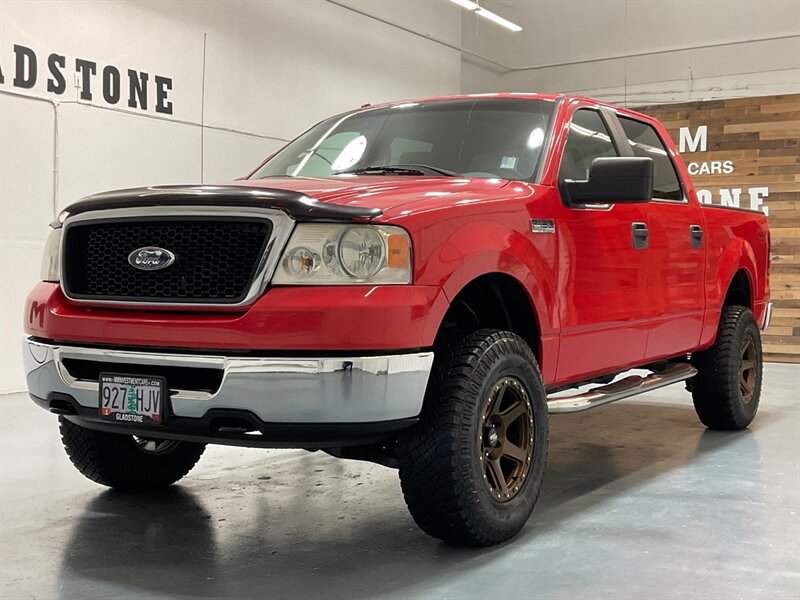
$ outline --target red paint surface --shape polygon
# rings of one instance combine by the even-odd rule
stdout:
[[[38,283],[26,301],[47,306],[42,325],[37,321],[26,323],[26,332],[35,336],[54,340],[129,346],[243,350],[382,350],[430,347],[436,334],[435,320],[444,316],[448,304],[440,289],[432,286],[354,286],[306,288],[290,287],[271,289],[242,313],[120,310],[79,306],[65,298],[59,285],[54,283]]]

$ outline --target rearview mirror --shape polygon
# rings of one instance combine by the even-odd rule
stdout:
[[[637,203],[650,201],[653,193],[653,179],[654,163],[650,157],[598,157],[592,161],[588,179],[579,181],[567,179],[562,183],[562,189],[569,204],[586,204]]]

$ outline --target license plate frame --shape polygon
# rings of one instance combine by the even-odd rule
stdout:
[[[168,412],[166,408],[168,393],[166,377],[151,375],[139,375],[109,372],[101,372],[98,378],[98,415],[100,419],[122,425],[151,427],[156,428],[164,425]]]

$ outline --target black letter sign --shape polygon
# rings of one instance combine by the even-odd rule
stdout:
[[[167,100],[168,91],[172,89],[172,80],[173,79],[155,75],[156,93],[156,104],[155,108],[156,112],[168,114],[172,114],[172,102]]]
[[[64,76],[61,70],[65,67],[66,61],[65,55],[51,54],[48,58],[48,67],[52,76],[47,82],[47,92],[53,92],[60,95],[64,93],[66,89],[66,84]]]
[[[116,104],[120,98],[120,74],[117,68],[109,65],[103,69],[103,96],[106,102],[112,104]]]
[[[94,96],[92,88],[94,76],[100,76],[96,84],[101,87],[103,101],[109,105],[119,105],[123,98],[124,75],[127,71],[128,85],[127,106],[132,109],[148,110],[149,83],[152,76],[154,83],[154,101],[152,105],[155,113],[173,115],[173,102],[170,97],[174,83],[174,78],[131,69],[125,69],[111,64],[99,63],[93,60],[81,58],[74,58],[75,69],[74,74],[67,65],[72,58],[58,52],[53,52],[42,56],[43,78],[41,88],[46,88],[47,93],[61,96],[66,94],[73,84],[72,80],[74,76],[76,87],[80,87],[79,100],[91,102]],[[39,66],[37,54],[33,49],[23,45],[13,44],[14,62],[12,75],[14,88],[31,89],[37,87]],[[6,83],[2,65],[0,65],[0,84]]]
[[[147,88],[148,74],[144,72],[138,73],[134,70],[128,69],[129,85],[129,93],[128,106],[131,108],[137,108],[137,98],[139,107],[143,110],[147,110]]]
[[[76,59],[76,71],[81,72],[81,88],[80,99],[92,101],[90,73],[92,75],[96,74],[96,63],[94,62],[81,59]]]
[[[22,46],[14,45],[14,50],[16,61],[16,71],[13,83],[14,87],[26,88],[28,89],[34,87],[37,79],[37,68],[36,55],[32,49]]]

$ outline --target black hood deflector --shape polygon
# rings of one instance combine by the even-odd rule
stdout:
[[[369,220],[383,215],[381,209],[338,205],[319,201],[302,193],[289,190],[231,185],[169,185],[126,189],[104,192],[86,197],[68,206],[65,211],[70,215],[96,210],[141,207],[184,206],[239,206],[269,208],[284,211],[297,221],[306,222],[347,222]]]

